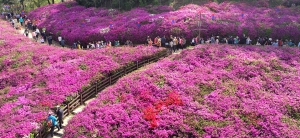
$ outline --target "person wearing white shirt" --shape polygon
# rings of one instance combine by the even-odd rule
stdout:
[[[36,37],[38,40],[38,37],[40,33],[39,29],[37,28],[35,32],[36,32]]]
[[[61,44],[62,38],[59,34],[58,39],[60,46]]]
[[[99,40],[96,44],[96,48],[99,49],[100,47],[100,42]]]
[[[251,40],[250,37],[247,37],[246,42],[247,45],[250,45]]]
[[[91,48],[94,49],[95,47],[95,45],[93,41],[91,44]]]

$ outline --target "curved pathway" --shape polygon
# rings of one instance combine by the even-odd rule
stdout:
[[[64,128],[68,123],[76,114],[80,112],[85,108],[87,104],[94,100],[97,97],[93,98],[85,102],[84,105],[81,105],[75,109],[72,113],[73,114],[67,115],[69,116],[64,116],[63,120],[64,124],[63,124],[61,129],[59,130],[61,131],[57,131],[57,129],[54,130],[54,137],[52,138],[62,138],[62,137],[64,133]],[[21,28],[22,29],[17,30],[19,33],[24,35],[25,38],[25,36],[24,31],[25,29],[23,25],[22,27],[19,22],[18,24],[15,18],[15,27],[17,26],[21,26]],[[52,45],[55,46],[61,47],[58,42],[55,41],[54,40]],[[29,33],[30,32],[28,36],[28,38],[33,40],[34,42],[31,32],[32,32],[30,29]],[[178,50],[178,51],[171,53],[174,54],[180,54],[182,50]],[[47,137],[47,138],[51,138],[50,133],[49,133]],[[195,47],[189,47],[186,49],[192,49]],[[144,68],[140,68],[140,69],[134,71],[138,71]],[[69,47],[71,46],[67,46],[65,47]],[[45,44],[47,44],[46,41]]]

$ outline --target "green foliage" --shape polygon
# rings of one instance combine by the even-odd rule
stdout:
[[[8,93],[10,89],[9,87],[5,87],[4,89],[0,89],[0,95],[4,95]]]
[[[224,85],[225,89],[223,92],[224,95],[230,96],[234,96],[234,95],[237,90],[237,89],[236,85],[233,81],[229,80],[225,82],[223,82],[223,87]]]
[[[300,112],[299,108],[298,110],[295,108],[289,105],[286,106],[286,107],[288,115],[292,118],[296,120],[300,120]]]
[[[300,128],[300,120],[295,120],[287,116],[283,116],[281,119],[282,122],[288,124],[290,126],[296,126],[299,130]]]
[[[210,94],[213,90],[214,92],[215,88],[207,84],[200,84],[199,87],[201,95],[205,95]]]
[[[226,72],[227,71],[231,71],[233,67],[233,64],[231,62],[226,66],[225,67]]]
[[[59,31],[55,33],[57,34],[55,35],[59,36],[61,33],[61,31]]]
[[[285,68],[281,66],[281,65],[278,60],[274,59],[273,58],[270,62],[270,65],[273,69],[283,71],[285,70]]]
[[[163,87],[166,81],[165,77],[162,75],[160,75],[158,81],[155,82],[155,84],[161,88]]]
[[[260,117],[261,116],[258,116],[254,113],[240,113],[242,114],[238,114],[238,115],[242,121],[243,120],[247,125],[252,125],[257,128],[262,127],[258,124]]]
[[[87,65],[83,64],[80,64],[79,67],[81,70],[86,70],[88,68]]]
[[[205,132],[204,127],[208,126],[220,128],[224,127],[232,123],[228,121],[221,121],[209,120],[202,118],[198,119],[200,120],[195,120],[193,116],[189,116],[183,121],[188,124],[194,128],[198,134],[202,135],[206,133]]]
[[[193,97],[193,100],[199,103],[202,103],[204,100],[204,96],[211,93],[211,92],[215,90],[216,89],[212,86],[210,85],[212,84],[204,84],[202,83],[198,85],[200,87],[198,87],[200,91]]]

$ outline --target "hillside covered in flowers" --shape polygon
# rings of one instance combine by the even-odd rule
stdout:
[[[299,41],[300,31],[300,9],[297,7],[288,8],[284,7],[276,7],[272,8],[252,6],[244,3],[240,3],[224,2],[219,4],[211,2],[200,6],[191,4],[184,6],[177,10],[173,10],[171,7],[165,6],[146,8],[136,8],[129,11],[123,12],[114,9],[94,8],[95,7],[87,8],[79,5],[75,2],[70,2],[66,3],[54,4],[35,9],[29,13],[29,18],[36,22],[40,28],[46,27],[51,32],[57,35],[60,34],[67,39],[70,44],[78,40],[86,43],[97,40],[111,41],[118,40],[124,42],[129,39],[135,43],[145,43],[147,35],[153,37],[166,35],[167,36],[172,35],[185,37],[190,40],[198,35],[198,23],[201,13],[202,29],[207,29],[201,33],[203,37],[208,37],[212,35],[229,36],[239,36],[245,34],[253,39],[256,37],[271,37],[275,39],[291,39],[295,41]]]
[[[179,54],[171,56],[146,67],[142,70],[130,74],[121,79],[114,85],[106,89],[80,113],[75,116],[65,128],[64,137],[68,138],[79,137],[158,137],[162,138],[177,137],[260,137],[268,138],[279,137],[299,138],[300,130],[300,84],[300,50],[295,48],[275,48],[270,46],[264,47],[249,46],[243,47],[237,47],[226,45],[199,45],[192,50],[185,50]]]
[[[141,46],[133,47],[104,48],[90,51],[84,50],[75,50],[64,48],[49,46],[45,44],[41,44],[30,40],[24,36],[17,33],[9,24],[0,19],[0,108],[0,137],[11,138],[19,138],[27,135],[34,130],[38,131],[42,126],[41,122],[45,121],[48,112],[55,106],[61,104],[70,96],[76,95],[83,88],[88,86],[96,80],[99,80],[113,71],[127,65],[131,62],[141,60],[163,50],[163,48],[158,48]]]

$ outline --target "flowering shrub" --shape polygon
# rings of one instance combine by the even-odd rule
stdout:
[[[198,35],[198,28],[199,13],[202,13],[202,27],[208,31],[202,31],[201,35],[205,36],[218,35],[237,35],[241,36],[243,33],[253,38],[260,36],[265,36],[275,38],[290,38],[298,42],[300,34],[299,26],[300,18],[300,12],[299,8],[290,8],[278,7],[272,8],[251,6],[241,3],[224,2],[220,4],[214,3],[210,3],[200,6],[191,4],[181,7],[179,10],[154,14],[153,10],[149,10],[142,8],[138,8],[122,13],[117,10],[98,8],[86,8],[74,2],[69,3],[53,4],[39,8],[30,12],[28,17],[33,20],[37,20],[38,26],[47,28],[47,30],[55,34],[60,34],[67,39],[67,43],[71,44],[75,41],[79,40],[85,43],[96,40],[104,40],[108,41],[119,40],[124,42],[128,39],[136,43],[145,43],[147,35],[153,37],[173,34],[177,36],[185,36],[188,40]],[[158,7],[155,11],[162,11]]]
[[[5,138],[22,137],[29,134],[31,131],[40,127],[39,123],[46,119],[49,108],[61,103],[66,100],[67,96],[74,95],[82,88],[89,85],[92,81],[100,79],[108,73],[128,64],[133,61],[140,60],[163,50],[163,48],[145,47],[143,46],[131,47],[108,48],[88,51],[80,50],[73,50],[64,48],[54,47],[36,43],[21,35],[16,33],[14,29],[6,22],[0,20],[0,108],[0,114],[1,118],[0,125],[0,136]]]
[[[184,50],[179,54],[171,56],[155,63],[145,67],[141,70],[130,74],[122,78],[114,85],[106,89],[80,113],[74,116],[65,129],[64,134],[65,138],[80,137],[173,137],[288,137],[295,138],[299,137],[300,131],[299,125],[300,123],[300,92],[299,88],[300,80],[299,74],[300,70],[300,50],[295,48],[282,48],[249,46],[243,47],[235,47],[227,45],[198,45],[192,50]]]

